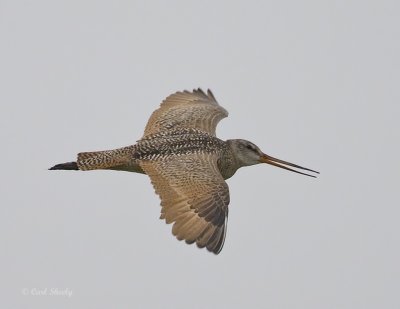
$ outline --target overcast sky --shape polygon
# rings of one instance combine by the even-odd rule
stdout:
[[[328,308],[400,308],[400,212],[399,183],[400,117],[399,1],[131,1],[1,1],[0,6],[0,129],[2,163],[0,177],[0,308],[295,308],[313,309]],[[110,149],[133,144],[141,136],[148,117],[166,96],[176,91],[197,88],[212,89],[218,101],[231,114],[216,128],[219,138],[246,138],[257,144],[265,153],[320,171],[320,178],[314,179],[265,165],[242,168],[229,182],[231,197],[227,238],[222,252],[217,256],[178,241],[171,235],[171,226],[158,219],[160,210],[159,201],[146,175],[107,171],[83,172],[46,170],[54,164],[74,160],[77,152]]]

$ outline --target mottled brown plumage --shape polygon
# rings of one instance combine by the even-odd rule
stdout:
[[[287,166],[315,172],[309,169],[265,155],[257,146],[248,141],[239,139],[223,141],[217,138],[215,133],[218,122],[228,116],[228,112],[218,104],[211,90],[205,93],[200,89],[191,91],[178,92],[167,97],[149,119],[143,137],[134,145],[113,150],[79,153],[77,161],[55,165],[51,170],[62,169],[89,170],[104,169],[121,170],[148,174],[156,192],[161,197],[161,218],[173,224],[172,233],[180,240],[185,240],[187,244],[196,243],[199,248],[205,247],[210,251],[218,254],[222,248],[225,238],[229,199],[229,189],[225,179],[232,177],[238,168],[261,163],[267,163],[309,176],[316,177],[292,169]]]

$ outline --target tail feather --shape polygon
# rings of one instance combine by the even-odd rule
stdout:
[[[139,164],[133,161],[133,153],[134,149],[133,146],[129,146],[121,148],[112,150],[89,152],[82,152],[78,154],[77,158],[77,162],[70,162],[66,163],[58,164],[50,168],[50,170],[79,170],[83,171],[103,169],[119,170],[135,172],[144,173]]]
[[[80,170],[110,169],[117,166],[129,164],[132,153],[132,148],[131,146],[112,150],[89,152],[82,152],[78,154],[77,164]]]
[[[64,163],[58,164],[48,169],[51,170],[79,170],[79,168],[77,162],[66,162],[68,163]]]

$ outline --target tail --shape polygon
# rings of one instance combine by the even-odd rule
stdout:
[[[120,149],[102,151],[90,152],[83,152],[78,154],[77,162],[70,162],[66,163],[58,164],[50,168],[49,170],[83,170],[81,171],[103,169],[121,170],[137,172],[142,173],[141,169],[136,163],[132,162],[134,149],[132,145],[127,147],[119,148]]]
[[[77,162],[70,162],[66,163],[58,164],[48,169],[51,170],[79,170],[79,168]]]

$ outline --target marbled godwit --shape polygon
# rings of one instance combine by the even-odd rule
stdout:
[[[199,248],[205,247],[216,255],[221,251],[225,238],[228,213],[229,189],[225,180],[233,176],[240,167],[266,163],[304,175],[316,177],[293,169],[291,167],[315,173],[319,172],[266,155],[254,144],[246,140],[236,139],[224,141],[217,138],[215,133],[218,122],[228,116],[228,112],[218,104],[210,89],[205,93],[200,89],[191,91],[178,92],[167,97],[149,119],[143,137],[134,145],[113,150],[79,153],[77,161],[54,165],[50,170],[89,170],[102,169],[121,170],[148,174],[156,192],[161,197],[161,218],[173,224],[172,233],[180,240],[184,240],[189,244],[196,243]]]

